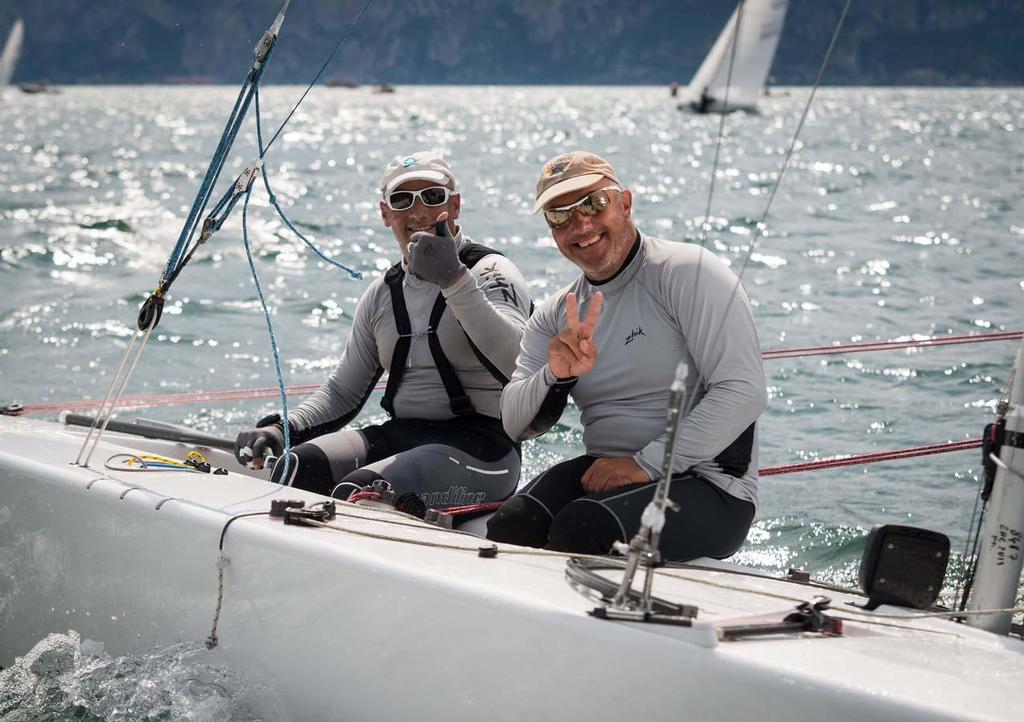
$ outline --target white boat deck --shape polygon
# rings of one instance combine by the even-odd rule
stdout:
[[[1024,717],[1024,642],[907,610],[885,607],[870,615],[850,605],[865,603],[861,596],[768,577],[717,562],[658,572],[655,595],[700,608],[693,628],[597,620],[586,613],[596,605],[573,589],[565,580],[566,556],[499,544],[497,558],[481,558],[476,551],[488,541],[434,527],[386,511],[342,503],[330,528],[298,527],[264,515],[236,519],[224,535],[224,592],[215,655],[274,688],[294,719],[655,719],[1018,720]],[[143,653],[156,646],[207,638],[217,604],[218,544],[226,522],[238,514],[267,511],[274,497],[323,501],[321,497],[234,473],[225,476],[167,471],[106,471],[102,461],[126,447],[184,457],[187,446],[109,435],[100,446],[89,469],[72,466],[85,431],[46,422],[2,417],[0,424],[0,559],[4,560],[0,596],[0,665],[7,665],[49,632],[75,631],[103,642],[111,653]],[[845,620],[841,637],[804,633],[719,642],[718,626],[781,619],[798,604],[820,594],[832,598],[833,614]],[[213,464],[227,465],[228,454],[206,453]]]

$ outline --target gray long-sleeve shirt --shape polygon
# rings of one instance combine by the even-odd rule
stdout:
[[[445,296],[447,310],[442,314],[437,332],[441,345],[477,412],[497,419],[501,384],[485,367],[469,345],[470,338],[485,358],[507,377],[511,375],[531,303],[525,282],[515,265],[505,256],[489,254],[446,290],[406,273],[402,285],[413,336],[404,374],[394,400],[396,418],[443,420],[454,418],[446,392],[430,352],[426,331],[432,307],[439,292]],[[383,370],[390,370],[393,351],[398,337],[389,289],[380,277],[370,285],[358,303],[348,341],[339,364],[322,386],[289,414],[291,425],[298,432],[325,425],[336,426],[339,419],[349,420],[358,413]],[[459,230],[455,237],[459,249],[472,241]]]
[[[565,296],[575,291],[583,315],[596,291],[603,291],[604,302],[594,335],[598,358],[594,369],[578,379],[569,392],[580,409],[586,453],[602,457],[633,456],[653,480],[659,478],[667,439],[665,427],[669,390],[680,360],[688,362],[687,395],[694,394],[692,409],[679,424],[674,457],[674,472],[692,470],[732,495],[757,505],[757,460],[756,421],[765,406],[767,395],[761,355],[749,301],[735,274],[719,258],[697,246],[643,236],[622,271],[602,284],[592,284],[583,276],[541,303],[527,325],[515,373],[501,395],[501,412],[506,433],[518,441],[544,432],[557,418],[559,389],[547,362],[550,340],[566,326]]]

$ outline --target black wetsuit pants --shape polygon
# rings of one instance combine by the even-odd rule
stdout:
[[[502,505],[488,523],[488,538],[497,541],[582,554],[607,554],[615,541],[629,541],[639,528],[641,515],[655,493],[655,482],[633,485],[595,494],[586,494],[580,479],[598,457],[580,456],[563,462],[542,473]],[[703,478],[686,473],[673,476],[670,498],[680,506],[679,511],[669,511],[661,537],[661,553],[666,560],[681,561],[702,557],[724,558],[734,553],[746,538],[755,510],[751,503],[734,497]]]
[[[293,448],[289,474],[286,484],[336,498],[347,498],[352,491],[380,479],[388,481],[397,493],[414,492],[430,507],[440,508],[504,500],[515,490],[520,474],[520,450],[503,431],[499,420],[478,414],[447,420],[392,419],[382,424],[355,429],[345,429],[318,437]],[[273,478],[277,483],[284,465],[278,461]]]

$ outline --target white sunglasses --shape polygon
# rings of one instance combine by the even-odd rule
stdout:
[[[385,203],[392,211],[403,211],[411,209],[418,197],[424,206],[433,207],[444,205],[455,192],[444,186],[434,186],[419,190],[402,190],[394,191],[386,196]]]

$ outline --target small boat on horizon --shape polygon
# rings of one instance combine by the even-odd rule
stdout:
[[[339,77],[330,79],[325,82],[325,87],[336,88],[355,89],[361,87],[361,85],[357,80],[350,78]]]
[[[60,92],[58,88],[47,81],[39,81],[37,82],[29,82],[19,83],[17,87],[25,94],[56,94]]]

